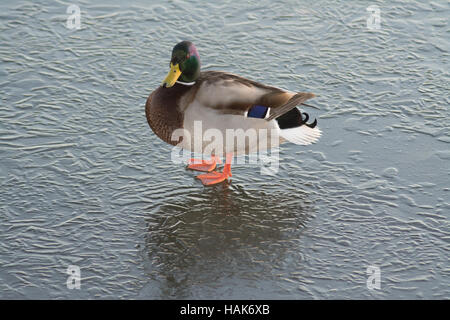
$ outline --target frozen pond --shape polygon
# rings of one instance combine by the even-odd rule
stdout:
[[[256,1],[177,1],[161,2],[77,1],[81,9],[80,30],[66,28],[68,2],[39,1],[1,1],[0,14],[0,299],[29,298],[238,299],[242,298],[301,299],[359,299],[450,298],[450,139],[449,24],[450,8],[447,1],[338,2]],[[204,188],[192,172],[170,162],[171,147],[158,139],[147,125],[144,108],[148,94],[160,84],[167,72],[173,44],[186,39],[196,43],[205,70],[223,70],[294,91],[310,91],[319,95],[309,103],[321,109],[304,108],[313,117],[317,117],[324,136],[313,146],[283,145],[280,152],[280,172],[275,176],[261,175],[259,166],[235,165],[231,184]],[[82,288],[71,290],[66,287],[68,265],[80,267]],[[368,5],[379,5],[381,20],[379,31],[367,28]],[[381,274],[380,290],[367,289],[367,266],[379,267]]]

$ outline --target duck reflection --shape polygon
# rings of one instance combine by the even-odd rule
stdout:
[[[204,296],[206,287],[215,288],[227,286],[227,279],[260,279],[270,273],[294,252],[298,254],[301,234],[306,224],[313,216],[313,206],[305,194],[298,190],[294,193],[275,191],[271,193],[262,189],[246,190],[239,186],[221,184],[211,188],[206,188],[200,194],[197,185],[180,197],[169,198],[163,205],[151,208],[151,214],[147,217],[148,229],[145,249],[151,261],[151,274],[156,276],[161,283],[164,298],[182,298],[196,296],[193,291],[202,289]]]

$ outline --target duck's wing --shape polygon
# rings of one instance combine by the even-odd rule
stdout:
[[[246,116],[259,117],[268,121],[272,120],[285,114],[298,105],[313,97],[315,94],[302,92],[298,93],[291,92],[274,87],[265,85],[233,74],[217,71],[207,71],[202,73],[197,82],[198,89],[194,98],[204,106],[215,110],[220,113],[229,114],[234,114]]]

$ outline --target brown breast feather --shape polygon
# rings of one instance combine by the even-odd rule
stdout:
[[[167,143],[172,145],[176,145],[180,142],[182,138],[178,141],[172,141],[171,138],[173,131],[179,128],[183,128],[183,114],[180,110],[180,98],[196,86],[187,86],[179,84],[175,84],[173,87],[167,88],[160,87],[151,93],[146,102],[146,116],[149,126],[158,137]]]

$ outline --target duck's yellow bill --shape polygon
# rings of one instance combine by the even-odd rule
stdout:
[[[181,72],[179,68],[179,65],[177,64],[173,65],[172,63],[170,64],[171,68],[167,76],[163,82],[162,86],[165,87],[172,87],[180,76],[181,74]]]

